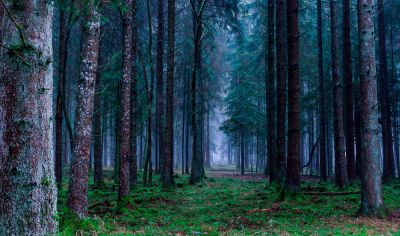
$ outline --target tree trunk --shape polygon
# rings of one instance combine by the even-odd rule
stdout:
[[[165,144],[165,158],[162,184],[164,188],[170,188],[173,184],[173,171],[172,167],[173,159],[173,142],[173,136],[174,132],[173,125],[174,118],[173,114],[174,112],[173,108],[174,102],[174,95],[173,91],[174,87],[174,68],[175,64],[174,60],[175,52],[175,0],[168,0],[168,44],[167,67],[167,80],[166,103],[166,126],[165,133],[166,131]]]
[[[321,0],[317,0],[317,27],[318,49],[318,66],[319,88],[319,112],[320,118],[319,122],[320,134],[320,177],[321,181],[327,181],[326,157],[326,124],[325,97],[324,84],[323,57],[322,26],[322,5]]]
[[[61,0],[60,17],[60,30],[59,59],[59,63],[58,86],[57,90],[56,111],[56,124],[55,126],[56,130],[56,134],[55,138],[56,140],[56,144],[55,153],[56,151],[55,160],[55,172],[57,184],[60,187],[62,184],[63,171],[62,150],[63,142],[62,138],[63,122],[63,96],[65,84],[65,75],[67,58],[66,35],[66,31],[65,12],[64,8],[65,2]]]
[[[288,121],[287,162],[287,167],[286,186],[289,191],[300,191],[300,121],[300,85],[299,62],[299,39],[298,16],[298,0],[287,0],[287,32],[288,38],[287,42],[288,46]]]
[[[268,14],[267,37],[267,57],[266,59],[268,71],[267,72],[266,82],[267,86],[267,95],[266,99],[267,103],[267,135],[268,150],[269,174],[269,178],[271,183],[277,181],[277,156],[276,133],[276,126],[277,122],[276,117],[276,103],[275,99],[276,95],[275,90],[274,63],[274,26],[274,13],[275,11],[274,0],[268,0]]]
[[[277,173],[276,177],[279,184],[284,185],[286,162],[286,150],[285,146],[286,142],[285,138],[286,138],[285,132],[286,124],[286,63],[285,30],[285,0],[277,0],[276,13],[276,38],[277,68],[277,124],[276,128],[277,140]]]
[[[130,107],[131,84],[132,70],[132,7],[132,0],[125,0],[124,3],[128,10],[124,13],[122,18],[123,38],[122,76],[121,83],[121,105],[120,128],[120,146],[119,150],[120,154],[119,190],[118,195],[119,204],[125,197],[129,196],[130,189],[129,180],[130,144],[130,114],[131,116]]]
[[[164,126],[165,120],[164,89],[164,85],[163,70],[164,64],[163,60],[164,54],[163,48],[164,40],[164,0],[158,0],[158,15],[157,20],[158,18],[157,39],[157,84],[156,91],[157,95],[156,102],[156,111],[157,115],[156,120],[156,126],[157,134],[156,141],[158,145],[156,145],[157,152],[156,153],[159,157],[161,168],[161,176],[164,175],[164,170],[163,166],[165,157],[165,149],[164,144],[165,146],[164,134],[165,130]]]
[[[330,0],[331,40],[331,57],[332,69],[333,97],[333,115],[334,135],[335,175],[335,182],[340,188],[347,184],[348,180],[347,169],[347,163],[345,157],[345,145],[343,125],[343,116],[342,97],[341,90],[342,88],[339,74],[340,68],[339,70],[338,48],[339,46],[337,32],[338,26],[336,12],[337,14],[336,4],[335,0]]]
[[[186,99],[187,99],[186,114],[186,129],[185,148],[185,174],[189,174],[189,147],[190,131],[189,126],[190,128],[190,120],[189,101],[189,94]],[[189,90],[189,81],[187,81],[187,87],[186,91],[188,94]]]
[[[182,116],[182,131],[181,136],[182,134],[181,141],[181,169],[182,175],[185,174],[185,148],[186,136],[187,130],[185,129],[186,127],[186,119],[187,119],[186,115],[186,111],[187,107],[186,102],[187,93],[186,86],[186,78],[187,77],[183,76],[183,82],[184,92],[183,90],[184,95],[183,99]]]
[[[201,45],[202,29],[202,15],[204,8],[204,6],[207,0],[202,0],[199,5],[200,5],[198,10],[193,4],[192,9],[194,20],[194,58],[192,74],[191,89],[191,104],[192,132],[193,141],[192,150],[192,162],[191,169],[190,184],[195,184],[201,181],[205,177],[203,169],[203,159],[201,153],[202,145],[202,141],[201,132],[198,131],[204,127],[198,127],[199,123],[201,124],[201,119],[198,117],[203,114],[199,114],[198,109],[196,105],[196,85],[199,72],[200,74],[201,56],[200,49]]]
[[[350,0],[343,0],[343,27],[342,25],[343,33],[343,72],[344,90],[343,103],[344,101],[343,112],[344,125],[345,137],[346,153],[347,165],[348,177],[349,181],[354,181],[356,177],[356,169],[354,145],[354,125],[353,108],[352,67],[352,63],[350,29]]]
[[[383,181],[386,182],[391,180],[395,178],[395,170],[393,152],[392,130],[391,119],[390,103],[388,86],[387,71],[387,57],[385,28],[384,15],[383,0],[377,0],[378,22],[378,43],[379,65],[379,83],[381,111],[382,134],[383,156]]]
[[[53,114],[53,99],[52,28],[53,7],[46,1],[18,1],[23,7],[16,7],[16,1],[2,0],[0,4],[5,13],[1,26],[4,30],[1,36],[0,59],[0,119],[0,179],[2,191],[0,191],[1,212],[0,223],[0,235],[51,235],[57,232],[56,212],[57,192],[54,171]]]
[[[137,58],[137,37],[138,39],[137,30],[137,5],[136,0],[132,0],[132,56],[132,71],[130,103],[130,109],[131,113],[130,117],[131,125],[130,132],[131,146],[130,169],[129,173],[130,177],[129,181],[131,186],[134,186],[137,182],[137,122],[137,68],[136,64]]]
[[[358,20],[359,51],[360,69],[360,107],[361,139],[362,145],[361,154],[362,158],[361,193],[361,213],[367,215],[374,215],[379,214],[383,207],[382,188],[381,183],[380,160],[379,129],[378,118],[377,95],[376,61],[375,56],[374,25],[373,16],[374,0],[357,0]]]
[[[71,211],[79,217],[82,218],[87,215],[87,201],[88,179],[88,169],[92,131],[92,121],[94,100],[95,82],[98,59],[99,33],[100,25],[100,15],[94,1],[90,0],[85,11],[85,26],[83,30],[82,53],[81,57],[82,59],[80,71],[80,75],[76,115],[75,137],[74,140],[74,156],[71,168],[71,174],[67,204]]]

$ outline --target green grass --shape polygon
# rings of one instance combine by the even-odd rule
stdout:
[[[67,193],[66,186],[60,191],[58,204],[59,214],[60,235],[74,235],[78,233],[85,235],[91,235],[95,232],[99,235],[208,235],[341,235],[345,234],[366,235],[381,235],[390,234],[400,235],[398,231],[400,223],[398,219],[385,218],[381,219],[366,218],[357,216],[360,199],[360,195],[326,196],[287,195],[285,201],[279,202],[279,195],[274,187],[267,185],[263,180],[243,180],[231,178],[210,178],[196,186],[188,185],[188,176],[177,176],[175,189],[168,191],[164,191],[158,186],[157,175],[155,181],[155,186],[147,188],[137,187],[132,190],[130,206],[117,210],[117,186],[107,180],[107,187],[97,191],[91,187],[89,193],[90,216],[82,221],[75,218],[69,213],[65,205]],[[384,199],[388,212],[399,211],[400,185],[399,181],[384,187]],[[302,189],[313,191],[340,191],[330,184],[320,184],[316,182],[302,182]],[[354,191],[359,190],[359,185],[348,186],[345,191]],[[109,178],[112,173],[107,173]]]

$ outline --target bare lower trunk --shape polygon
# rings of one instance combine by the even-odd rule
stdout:
[[[158,0],[158,14],[157,19],[158,23],[157,32],[157,78],[156,92],[157,94],[156,101],[156,114],[157,112],[156,121],[156,129],[157,133],[156,138],[156,156],[159,156],[159,161],[161,168],[161,176],[164,175],[163,171],[165,170],[164,165],[165,153],[164,126],[165,122],[164,118],[165,114],[164,95],[164,78],[163,74],[164,66],[164,59],[163,61],[164,53],[163,47],[164,43],[164,0]]]
[[[362,159],[361,164],[362,168],[361,179],[361,213],[367,215],[374,215],[379,214],[383,207],[380,164],[379,129],[378,118],[377,95],[377,86],[376,67],[373,14],[374,4],[374,0],[357,0],[358,24],[360,72],[360,112],[361,134],[361,141],[362,145],[361,152]]]
[[[74,156],[71,168],[71,174],[67,204],[71,211],[79,217],[82,218],[87,215],[87,208],[88,172],[91,140],[92,136],[92,124],[94,100],[95,82],[98,59],[99,33],[100,25],[100,15],[94,0],[90,0],[85,11],[85,25],[83,33],[82,49],[80,75],[78,86],[78,96],[75,124],[74,152]]]
[[[287,40],[288,48],[288,121],[287,162],[287,175],[286,186],[288,190],[295,191],[300,191],[300,121],[300,90],[299,57],[299,39],[298,16],[298,0],[287,0],[287,28],[288,42]]]
[[[199,79],[201,60],[201,54],[200,50],[201,46],[202,28],[202,14],[206,0],[202,0],[198,5],[203,6],[198,9],[194,6],[192,6],[193,15],[194,19],[194,59],[192,72],[191,91],[191,108],[192,130],[193,143],[192,146],[192,162],[191,169],[190,184],[195,184],[201,181],[205,177],[203,169],[202,146],[202,139],[200,129],[202,129],[200,116],[203,115],[197,110],[199,110],[196,104],[197,79]]]
[[[120,129],[120,146],[119,150],[120,154],[119,190],[118,195],[119,202],[121,203],[122,200],[129,195],[130,190],[129,179],[129,170],[130,148],[130,114],[131,116],[130,109],[131,82],[132,72],[132,4],[132,0],[125,0],[125,5],[129,10],[124,13],[122,21],[123,29],[123,55],[122,62],[123,66],[122,70],[121,89],[121,106]]]
[[[162,183],[163,187],[170,188],[173,184],[173,171],[172,167],[173,157],[173,136],[174,132],[173,125],[173,115],[174,95],[173,91],[174,87],[174,74],[175,38],[175,0],[168,0],[168,47],[167,70],[167,76],[166,109],[166,123],[165,150],[165,161],[163,166],[164,170]]]
[[[52,18],[53,9],[50,3],[44,0],[32,1],[19,1],[22,7],[16,7],[16,1],[2,0],[0,4],[5,14],[1,22],[2,32],[0,44],[0,109],[0,180],[1,184],[0,199],[1,208],[0,227],[0,235],[52,235],[57,232],[56,211],[57,196],[56,181],[54,173],[53,112],[53,102],[52,37]]]
[[[284,184],[285,177],[286,159],[286,137],[285,133],[286,121],[286,67],[285,34],[285,0],[277,0],[276,19],[276,34],[277,72],[277,126],[276,130],[277,138],[277,175],[276,175],[278,183],[282,185]]]
[[[343,118],[342,95],[342,88],[339,73],[338,44],[337,27],[338,29],[337,20],[336,12],[337,14],[336,3],[334,0],[330,0],[331,26],[331,54],[332,72],[333,94],[333,118],[334,134],[335,176],[336,183],[339,187],[343,187],[348,182],[347,167],[347,163],[345,157],[345,145],[343,125]]]

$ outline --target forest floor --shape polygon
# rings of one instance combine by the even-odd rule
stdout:
[[[112,184],[112,171],[106,171],[106,186],[101,189],[94,189],[91,182],[89,193],[89,217],[81,222],[69,214],[65,204],[67,195],[67,182],[59,193],[58,205],[59,213],[60,235],[342,235],[346,234],[365,235],[400,235],[400,182],[394,182],[384,186],[384,200],[388,216],[377,219],[358,216],[357,212],[359,207],[360,199],[360,194],[339,195],[309,195],[303,194],[287,195],[284,201],[278,201],[280,196],[275,187],[267,185],[263,175],[249,175],[241,176],[225,171],[213,171],[207,173],[208,177],[203,183],[194,186],[188,185],[188,175],[178,175],[175,179],[175,189],[168,191],[163,191],[158,184],[158,175],[155,176],[153,187],[137,187],[132,190],[132,198],[130,204],[125,208],[117,209],[117,185]],[[302,182],[302,190],[312,192],[347,192],[359,191],[359,185],[355,184],[341,191],[330,184],[323,184],[307,179]]]

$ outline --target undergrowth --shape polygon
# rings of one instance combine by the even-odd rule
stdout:
[[[89,193],[89,217],[84,220],[77,219],[66,209],[67,187],[66,183],[59,193],[58,207],[59,211],[59,235],[90,235],[94,234],[101,235],[247,235],[341,235],[345,234],[366,235],[400,235],[399,230],[400,225],[399,214],[400,182],[395,182],[384,186],[384,202],[388,212],[388,217],[376,219],[357,216],[360,199],[360,194],[354,194],[339,196],[312,196],[301,194],[286,194],[284,201],[279,201],[281,194],[274,186],[267,185],[265,181],[259,180],[247,181],[234,178],[209,178],[202,183],[195,186],[188,185],[188,176],[175,176],[175,189],[168,191],[163,190],[158,184],[158,175],[153,187],[141,187],[140,183],[132,189],[128,204],[124,207],[117,206],[117,194],[118,186],[111,181],[111,172],[106,172],[106,185],[100,189],[94,189],[91,182]],[[345,189],[338,189],[330,183],[307,182],[302,182],[302,190],[315,192],[342,191],[359,191],[359,184],[350,185]]]

